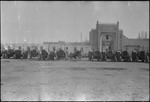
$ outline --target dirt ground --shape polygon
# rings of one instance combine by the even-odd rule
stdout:
[[[1,100],[4,101],[149,101],[149,65],[148,63],[114,62],[105,62],[89,61],[85,59],[81,61],[74,60],[64,61],[45,61],[23,60],[5,59],[1,59]]]

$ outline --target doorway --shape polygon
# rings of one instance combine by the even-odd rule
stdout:
[[[102,47],[101,45],[102,48],[102,52],[107,52],[109,50],[113,50],[113,37],[112,36],[108,34],[109,35],[106,35],[102,36]]]

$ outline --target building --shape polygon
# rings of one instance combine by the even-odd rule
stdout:
[[[121,29],[119,29],[119,22],[118,22],[115,24],[99,24],[99,23],[97,20],[96,28],[91,30],[89,34],[89,38],[90,44],[92,50],[97,50],[101,52],[106,52],[108,50],[126,50],[130,51],[135,50],[144,50],[149,51],[149,39],[132,39],[128,38],[124,35],[123,34],[123,30]]]
[[[67,46],[69,53],[74,53],[75,50],[82,51],[84,53],[88,53],[89,51],[90,49],[91,51],[91,47],[89,43],[90,42],[66,42],[60,41],[58,42],[45,42],[43,43],[44,47],[44,49],[47,49],[49,51],[53,51],[53,49],[57,50],[61,48],[61,49],[65,50]]]
[[[4,43],[6,44],[1,44],[1,50],[4,49],[2,50],[7,49],[8,49],[9,46],[11,49],[19,49],[20,46],[22,50],[27,50],[27,47],[31,47],[29,48],[34,49],[36,47],[39,51],[40,49],[40,47],[44,45],[43,44],[33,43],[28,44],[30,43]]]
[[[106,52],[108,50],[128,50],[130,52],[134,50],[140,51],[141,50],[149,51],[149,39],[132,39],[128,38],[123,34],[123,30],[121,29],[119,29],[119,22],[118,22],[115,24],[99,24],[99,23],[97,20],[96,28],[91,30],[89,34],[89,42],[65,42],[61,41],[57,42],[44,42],[43,44],[45,49],[50,50],[52,51],[54,47],[56,50],[60,48],[64,50],[65,50],[66,47],[68,47],[69,52],[74,52],[75,49],[79,50],[85,53],[88,53],[88,51],[95,50],[97,50],[101,52]]]
[[[9,45],[10,45],[14,48],[18,48],[20,45],[25,51],[27,48],[27,46],[30,46],[31,48],[36,46],[38,49],[39,51],[42,45],[44,50],[45,48],[47,51],[51,51],[61,49],[65,50],[67,46],[68,48],[69,53],[72,53],[76,50],[74,49],[84,52],[82,53],[87,53],[92,50],[97,50],[101,52],[103,51],[104,52],[108,50],[127,50],[130,52],[134,50],[138,50],[136,51],[142,50],[149,51],[149,39],[132,39],[128,38],[123,34],[123,30],[121,29],[119,29],[119,22],[118,22],[115,24],[99,24],[99,23],[97,20],[96,28],[91,30],[89,33],[89,42],[66,42],[62,41],[56,42],[43,42],[43,44],[34,44],[36,43],[31,44],[27,43],[21,44],[5,44],[5,47]]]

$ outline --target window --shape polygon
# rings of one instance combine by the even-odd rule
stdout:
[[[80,50],[81,50],[82,53],[83,51],[83,47],[82,46]]]
[[[66,50],[68,50],[68,47],[66,47]]]
[[[53,47],[53,51],[55,51],[55,47]]]
[[[107,41],[109,38],[109,36],[107,34],[106,37]]]
[[[122,34],[120,34],[120,39],[122,39]]]
[[[74,52],[78,51],[77,50],[76,46],[75,48],[74,46]]]

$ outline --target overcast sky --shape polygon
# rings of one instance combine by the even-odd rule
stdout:
[[[119,26],[123,31],[124,35],[130,38],[137,38],[139,31],[147,31],[149,34],[149,1],[134,1],[130,2],[124,1],[120,1],[116,2],[112,1],[105,1],[107,2],[101,1],[92,2],[85,1],[87,2],[79,1],[62,1],[64,2],[56,1],[2,1],[1,4],[1,42],[17,42],[19,43],[24,41],[31,42],[37,42],[50,41],[48,42],[55,41],[65,41],[69,42],[80,41],[80,35],[82,31],[82,37],[83,41],[89,38],[89,32],[91,29],[96,27],[96,22],[98,19],[99,23],[117,23],[119,20]]]

